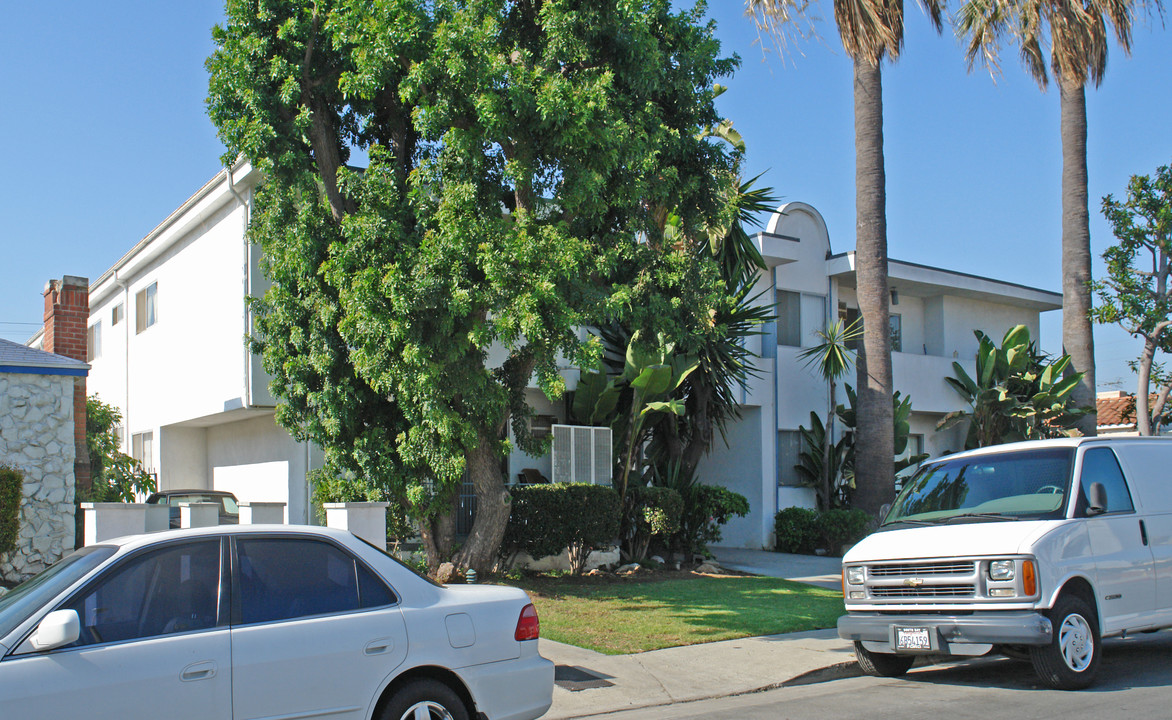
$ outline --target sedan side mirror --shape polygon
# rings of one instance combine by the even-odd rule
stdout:
[[[1104,485],[1099,482],[1092,482],[1089,488],[1089,495],[1087,511],[1087,515],[1097,515],[1106,512],[1108,507],[1108,502],[1107,493]]]
[[[80,635],[80,623],[78,615],[74,609],[54,611],[45,616],[38,625],[36,630],[28,640],[35,651],[46,651],[65,646],[77,641]]]

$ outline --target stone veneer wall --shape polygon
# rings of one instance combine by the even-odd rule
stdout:
[[[0,556],[0,577],[11,582],[20,581],[39,572],[73,550],[75,542],[74,503],[74,378],[69,376],[0,373],[0,463],[17,468],[24,474],[23,496],[16,550]]]

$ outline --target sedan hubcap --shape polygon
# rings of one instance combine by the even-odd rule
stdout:
[[[1081,615],[1071,614],[1064,618],[1059,631],[1059,646],[1066,665],[1075,672],[1081,672],[1087,669],[1091,662],[1094,650],[1093,639],[1089,624]]]
[[[453,716],[448,712],[444,706],[432,701],[422,701],[412,706],[405,711],[401,717],[401,720],[453,720]]]

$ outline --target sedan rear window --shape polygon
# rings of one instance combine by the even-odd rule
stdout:
[[[278,621],[310,616],[352,611],[366,607],[375,607],[394,603],[396,599],[390,589],[352,556],[331,543],[298,538],[255,539],[238,538],[237,545],[240,591],[239,623],[246,624]]]

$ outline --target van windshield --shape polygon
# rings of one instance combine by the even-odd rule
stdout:
[[[1070,486],[1074,448],[1047,448],[943,460],[925,465],[903,486],[882,526],[956,523],[1030,519],[1054,519],[1063,517]]]

